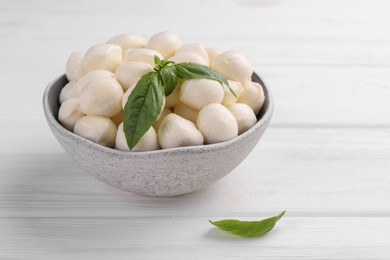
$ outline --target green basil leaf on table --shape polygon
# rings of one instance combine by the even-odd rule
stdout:
[[[212,224],[225,231],[239,236],[246,237],[258,237],[263,235],[273,229],[276,223],[285,213],[283,210],[279,215],[269,218],[258,221],[246,221],[234,220],[230,219],[218,221],[208,221]]]

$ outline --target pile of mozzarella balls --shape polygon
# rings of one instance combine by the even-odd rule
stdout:
[[[173,93],[164,98],[163,106],[157,120],[131,151],[145,151],[217,143],[232,139],[252,127],[257,121],[256,116],[259,112],[264,102],[264,95],[262,87],[257,83],[251,81],[252,67],[248,59],[237,51],[230,51],[222,52],[214,48],[206,48],[200,43],[182,44],[180,38],[173,32],[161,32],[153,35],[146,43],[143,37],[135,34],[123,34],[115,37],[104,43],[93,45],[85,53],[75,52],[71,54],[66,64],[66,75],[69,82],[62,90],[59,97],[60,104],[58,119],[63,126],[78,135],[105,146],[122,150],[129,150],[123,130],[123,111],[128,98],[140,78],[145,74],[153,70],[155,54],[161,59],[170,60],[176,63],[191,62],[208,66],[226,77],[237,98],[233,95],[227,87],[214,80],[204,79],[196,79],[181,81],[176,87]]]

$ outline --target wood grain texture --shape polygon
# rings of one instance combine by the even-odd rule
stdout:
[[[25,46],[27,40],[30,48],[42,51],[30,53],[30,57],[53,62],[53,67],[37,67],[38,71],[49,70],[62,71],[63,62],[72,51],[85,49],[95,43],[104,41],[116,34],[128,31],[138,32],[147,37],[161,30],[172,30],[178,33],[185,42],[200,42],[208,46],[214,46],[223,49],[239,49],[252,58],[255,65],[296,65],[389,66],[390,51],[387,47],[390,40],[390,32],[383,27],[388,21],[389,2],[385,0],[368,1],[338,0],[314,2],[307,0],[290,1],[286,0],[245,0],[227,1],[219,0],[205,1],[201,0],[180,2],[176,1],[141,0],[131,1],[121,0],[113,2],[104,0],[97,3],[89,1],[70,1],[54,2],[47,0],[29,2],[21,1],[3,0],[2,8],[0,12],[2,19],[0,35],[6,44],[13,44],[12,50],[3,50],[4,57],[13,58],[17,51]],[[54,44],[56,48],[46,48],[43,43]]]
[[[262,237],[251,239],[245,239],[231,235],[217,229],[208,222],[209,217],[191,217],[181,218],[163,217],[141,218],[68,218],[64,217],[52,218],[22,218],[8,219],[0,218],[0,228],[2,232],[0,239],[0,259],[9,259],[41,260],[50,259],[189,259],[341,259],[386,259],[390,253],[390,226],[389,218],[292,217],[287,216],[278,222],[274,230]],[[12,250],[16,244],[24,250]],[[243,218],[252,221],[255,218]]]
[[[49,154],[50,148],[46,153],[3,155],[0,160],[0,205],[0,216],[16,216],[45,217],[75,216],[90,217],[96,216],[125,217],[180,216],[223,216],[231,214],[246,216],[252,216],[287,209],[290,216],[390,216],[390,181],[389,168],[390,133],[387,129],[323,128],[274,128],[269,129],[249,157],[229,175],[205,190],[174,198],[159,198],[143,197],[121,192],[107,186],[85,172],[63,152]]]
[[[42,0],[26,1],[0,0],[0,175],[0,259],[270,259],[369,259],[388,260],[390,253],[390,102],[390,58],[389,1],[336,0],[320,1],[301,0],[161,1],[153,0],[119,1],[56,1]],[[251,155],[229,175],[205,190],[174,198],[159,198],[141,197],[116,190],[100,182],[82,170],[65,153],[51,134],[43,116],[41,100],[45,86],[64,71],[64,65],[70,53],[79,50],[84,51],[93,44],[105,41],[116,34],[133,31],[147,38],[161,30],[174,30],[185,43],[196,42],[223,50],[238,49],[249,57],[255,69],[272,90],[275,101],[275,113],[270,127]],[[273,231],[260,239],[241,239],[220,232],[207,222],[225,218],[256,219],[271,216],[283,210],[288,212]]]

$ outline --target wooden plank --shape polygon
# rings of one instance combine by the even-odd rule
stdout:
[[[237,215],[254,216],[275,211],[288,210],[292,216],[390,216],[390,176],[387,172],[390,168],[390,133],[387,129],[321,128],[270,128],[251,154],[242,164],[226,177],[202,191],[174,198],[159,198],[143,197],[118,191],[102,183],[79,168],[62,150],[59,146],[54,150],[50,147],[36,145],[46,140],[33,140],[26,144],[25,153],[5,154],[5,150],[1,149],[0,170],[0,216],[52,217],[71,216],[89,217],[98,216],[120,217],[145,216],[210,216]]]
[[[388,69],[382,68],[356,67],[292,67],[259,68],[258,72],[262,77],[274,95],[275,108],[272,126],[325,126],[390,127],[390,76]]]
[[[178,2],[143,1],[131,6],[126,0],[116,1],[115,5],[108,1],[93,4],[89,1],[77,2],[69,2],[65,6],[42,0],[20,4],[14,1],[9,1],[0,12],[2,19],[0,26],[0,33],[3,47],[0,51],[0,56],[9,69],[18,71],[20,63],[15,60],[31,60],[41,65],[28,67],[43,73],[53,72],[54,76],[62,71],[66,59],[72,51],[79,50],[83,51],[93,44],[105,41],[114,35],[129,31],[136,32],[148,37],[161,30],[173,30],[181,36],[184,42],[200,42],[208,46],[218,47],[222,49],[238,49],[248,55],[256,66],[283,65],[325,65],[390,66],[390,51],[387,46],[390,42],[390,32],[381,28],[378,24],[388,24],[390,20],[387,11],[390,6],[389,1],[326,1],[314,4],[309,1],[255,1],[251,0],[237,1],[211,1],[206,4],[199,1],[180,2],[182,10],[192,11],[174,11]],[[158,14],[172,14],[179,23],[168,19],[159,19],[159,23],[140,22],[154,19]],[[20,51],[25,48],[27,41],[31,52]],[[212,38],[208,29],[211,23],[213,27]],[[88,17],[88,22],[83,22],[85,17]],[[200,20],[199,13],[205,18]],[[197,20],[196,23],[184,22]],[[340,7],[334,9],[335,4]]]
[[[0,218],[0,259],[30,260],[61,259],[173,259],[331,259],[387,259],[390,254],[390,218],[352,218],[294,217],[287,215],[278,222],[273,231],[261,238],[249,239],[240,238],[220,231],[208,223],[209,217],[197,217],[175,218],[167,217],[135,218],[108,218],[92,217],[87,219],[83,218],[68,218],[64,217],[54,218]],[[241,217],[240,219],[247,220],[258,219]],[[238,217],[230,215],[225,217]],[[266,217],[262,215],[258,218]]]

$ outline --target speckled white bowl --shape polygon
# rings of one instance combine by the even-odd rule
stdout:
[[[54,135],[62,146],[81,167],[100,180],[121,190],[149,196],[175,196],[201,189],[218,180],[236,168],[247,156],[255,146],[265,131],[270,121],[273,110],[273,102],[270,92],[257,75],[253,73],[253,81],[257,81],[263,86],[266,98],[264,105],[258,116],[258,121],[251,129],[231,140],[216,144],[168,149],[146,152],[133,152],[116,150],[102,146],[79,136],[65,129],[57,120],[59,105],[58,97],[63,86],[68,82],[65,75],[59,77],[49,84],[44,93],[43,100],[43,106],[46,119]]]

